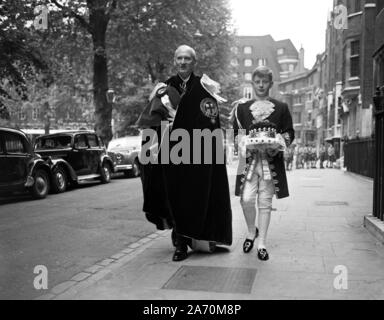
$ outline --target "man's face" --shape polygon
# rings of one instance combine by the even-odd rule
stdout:
[[[266,77],[260,77],[256,75],[253,80],[252,84],[256,94],[259,97],[264,98],[269,96],[269,92],[273,84],[273,82],[268,79],[270,78]]]
[[[185,79],[186,78],[194,71],[195,61],[190,51],[189,50],[181,49],[176,54],[174,60],[174,64],[176,68],[177,73],[183,78]]]

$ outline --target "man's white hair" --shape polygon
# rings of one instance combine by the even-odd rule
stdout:
[[[177,55],[179,51],[184,50],[189,52],[194,60],[196,60],[196,54],[195,50],[191,47],[187,45],[181,45],[175,50],[175,54],[174,57],[176,58]]]

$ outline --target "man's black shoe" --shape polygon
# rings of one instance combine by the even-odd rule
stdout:
[[[187,249],[188,251],[187,247],[177,247],[174,253],[172,260],[178,262],[176,261],[181,261],[185,260],[188,256]]]

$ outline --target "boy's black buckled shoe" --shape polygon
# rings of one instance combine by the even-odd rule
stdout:
[[[258,258],[263,261],[267,261],[269,259],[269,255],[266,249],[262,248],[260,249],[258,249]]]
[[[243,249],[244,253],[249,253],[253,248],[255,239],[258,237],[259,233],[259,231],[257,227],[256,226],[255,238],[254,236],[253,240],[249,239],[246,239],[243,244]]]

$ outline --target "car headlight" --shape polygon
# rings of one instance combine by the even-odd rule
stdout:
[[[122,155],[118,153],[117,155],[116,153],[116,160],[118,164],[122,162],[121,161],[123,160],[123,155]]]

